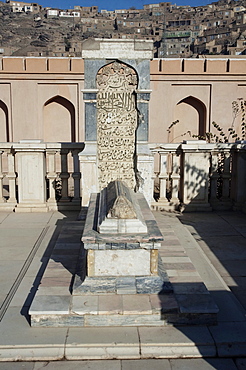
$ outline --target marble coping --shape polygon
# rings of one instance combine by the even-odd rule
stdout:
[[[150,249],[155,249],[159,248],[160,242],[164,239],[161,233],[154,217],[143,194],[141,193],[136,193],[136,197],[138,201],[145,222],[147,227],[147,233],[123,234],[125,233],[117,234],[109,234],[111,233],[100,234],[97,230],[97,226],[99,203],[99,198],[100,198],[98,193],[91,194],[88,210],[84,231],[82,237],[82,241],[84,244],[86,249],[90,249],[90,244],[94,244],[117,243],[140,243],[141,248],[144,248],[144,243],[147,243],[152,246]]]
[[[98,227],[98,232],[103,234],[114,233],[112,234],[127,233],[133,234],[138,233],[147,233],[147,227],[144,221],[143,216],[136,197],[136,193],[131,189],[121,180],[115,180],[108,184],[109,185],[100,192]]]

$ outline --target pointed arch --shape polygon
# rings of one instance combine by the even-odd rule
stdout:
[[[6,105],[3,101],[0,100],[0,142],[8,142],[10,141],[9,128],[9,118],[8,109]]]
[[[137,70],[131,65],[118,59],[114,59],[116,60],[111,61],[113,60],[107,61],[109,62],[105,64],[99,68],[96,77],[97,80],[98,76],[99,75],[106,69],[104,68],[109,68],[109,69],[113,67],[114,63],[119,63],[117,64],[122,65],[122,68],[124,68],[128,67],[132,74],[133,73],[136,77],[136,89],[139,83],[139,76]]]
[[[43,115],[44,133],[44,141],[51,142],[76,142],[75,127],[75,110],[74,106],[70,101],[65,98],[58,95],[48,100],[44,105]]]
[[[179,122],[173,126],[172,139],[173,142],[179,142],[185,139],[192,137],[192,135],[197,135],[203,137],[206,131],[206,107],[204,103],[196,97],[192,96],[188,96],[178,102],[175,108],[174,116],[174,120]]]

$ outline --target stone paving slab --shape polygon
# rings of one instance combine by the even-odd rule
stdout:
[[[197,246],[201,248],[204,253],[209,259],[212,267],[224,282],[225,290],[231,289],[241,304],[246,310],[246,301],[245,296],[242,291],[246,291],[246,285],[245,280],[239,278],[245,276],[245,269],[246,259],[245,254],[246,236],[245,232],[246,224],[246,214],[239,212],[214,212],[208,215],[195,213],[179,215],[179,218],[185,227],[194,238]],[[214,286],[214,282],[210,280],[208,287]],[[237,287],[237,289],[233,289],[233,287]]]
[[[0,361],[17,361],[30,360],[34,361],[45,360],[53,360],[62,359],[64,356],[64,349],[67,329],[63,328],[49,328],[49,332],[46,328],[42,328],[37,331],[31,329],[24,315],[20,313],[19,307],[9,307],[3,319],[0,324]]]
[[[24,316],[26,307],[10,305],[0,324],[0,352],[2,357],[0,357],[0,369],[2,370],[6,364],[4,361],[11,361],[20,359],[25,361],[32,361],[37,359],[40,361],[45,361],[51,358],[56,360],[63,359],[66,347],[67,347],[66,340],[68,333],[72,330],[81,330],[81,328],[68,329],[64,328],[30,328],[26,317]],[[238,355],[246,357],[245,344],[245,328],[243,324],[243,315],[240,319],[242,322],[237,323],[235,346],[233,342],[235,336],[230,335],[233,331],[235,323],[237,321],[238,311],[233,314],[233,305],[229,306],[230,314],[230,322],[220,322],[219,326],[212,326],[208,327],[212,339],[216,350],[213,356],[222,356],[225,352],[227,357]],[[198,345],[204,350],[199,353],[197,350],[195,356],[204,357],[198,364],[194,359],[185,363],[180,362],[182,370],[185,369],[185,364],[188,363],[189,369],[195,369],[200,368],[205,370],[214,368],[220,369],[219,364],[222,363],[225,370],[230,365],[228,368],[234,370],[233,366],[234,362],[229,358],[215,358],[212,360],[219,360],[209,365],[210,358],[206,357],[206,353],[211,353],[207,356],[211,356],[212,348],[208,351],[210,345],[209,341],[203,340],[197,341],[193,335],[186,333],[187,338],[190,339],[189,348],[183,347],[184,341],[178,339],[174,345],[177,351],[173,354],[171,346],[168,358],[173,358],[173,360],[150,360],[151,361],[170,361],[165,363],[169,365],[172,361],[172,368],[177,361],[189,361],[176,359],[178,353],[179,357],[187,356],[192,357]],[[193,257],[195,254],[195,263],[199,268],[199,273],[205,277],[206,284],[215,288],[214,294],[217,295],[216,289],[223,291],[225,287],[218,278],[211,266],[208,268],[208,262],[204,255],[201,254],[189,233],[187,235],[183,226],[179,224],[176,217],[165,215],[165,217],[161,216],[164,219],[163,224],[170,220],[170,225],[174,226],[176,232],[192,262],[194,261]],[[136,363],[144,360],[138,360],[141,349],[141,342],[142,338],[138,334],[138,352],[135,358]],[[60,361],[48,363],[44,362],[45,366],[56,366],[63,363],[71,365],[73,362]],[[72,345],[76,348],[81,339],[86,340],[83,336],[77,334],[77,341],[70,342],[70,350],[72,350]],[[179,333],[184,333],[184,327],[176,326],[178,327],[164,327],[160,329],[172,329]],[[242,370],[245,363],[244,359],[237,359],[238,370]],[[8,362],[12,366],[5,369],[15,369],[14,365],[19,366],[22,362]],[[125,328],[115,326],[115,330],[125,332]],[[178,281],[182,281],[182,276],[177,275],[173,277]],[[185,277],[189,280],[195,278],[191,273]],[[31,287],[27,286],[25,297],[27,297]],[[226,297],[222,302],[226,309],[227,302]],[[36,252],[42,257],[41,248]],[[110,328],[96,328],[96,332],[102,329],[112,329]],[[36,276],[40,276],[37,270],[36,275],[32,275],[34,280]],[[91,361],[85,366],[94,366]],[[141,328],[133,327],[138,333]],[[70,352],[71,358],[75,360],[72,351]],[[223,337],[223,333],[228,333],[229,330],[229,335]],[[42,363],[37,363],[33,365],[38,367]],[[128,345],[122,347],[122,353]],[[145,369],[144,365],[139,365],[141,369]],[[121,360],[122,367],[126,360]],[[59,289],[59,287],[52,287],[49,289]],[[120,359],[120,349],[117,354]],[[108,358],[113,358],[111,353]],[[203,329],[207,326],[199,326]],[[227,350],[231,346],[233,350]],[[32,264],[29,270],[32,271]],[[28,369],[31,362],[28,362]],[[14,304],[19,305],[19,301]],[[205,274],[206,270],[210,273]],[[154,330],[159,328],[150,328]],[[240,350],[237,350],[237,345]],[[166,339],[170,337],[169,334]]]
[[[140,341],[141,345],[141,351],[142,357],[169,358],[181,357],[181,352],[183,357],[201,357],[201,355],[205,357],[214,357],[216,354],[216,347],[213,339],[207,327],[179,327],[179,331],[172,327],[159,328],[143,327],[139,328]]]
[[[178,359],[176,360],[170,360],[171,369],[174,370],[189,370],[193,369],[206,370],[214,370],[212,369],[221,370],[237,370],[237,368],[235,364],[232,359],[206,359],[205,361],[202,359]]]
[[[126,327],[123,329],[105,327],[107,328],[79,328],[69,329],[65,352],[65,356],[68,360],[91,359],[128,358],[126,359],[135,358],[133,359],[140,358],[138,329]]]
[[[243,364],[242,359],[236,359],[235,362],[231,359],[212,359],[209,358],[205,359],[151,359],[129,360],[101,360],[61,361],[39,362],[20,362],[12,363],[14,362],[5,363],[7,362],[0,363],[0,370],[43,370],[41,369],[50,370],[93,370],[148,370],[152,369],[157,370],[214,370],[243,370],[246,368],[241,366]]]
[[[246,355],[246,322],[241,322],[239,323],[235,322],[233,323],[224,323],[210,328],[211,333],[215,339],[217,346],[218,355],[221,357],[228,357],[233,356],[238,357]]]

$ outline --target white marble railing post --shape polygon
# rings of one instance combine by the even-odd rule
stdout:
[[[210,203],[214,208],[218,201],[217,194],[218,180],[219,176],[218,169],[218,154],[217,150],[212,150],[211,155],[211,161],[210,180]]]
[[[57,208],[56,194],[55,185],[55,181],[57,177],[56,166],[56,155],[57,151],[53,149],[47,149],[46,153],[47,159],[47,176],[46,174],[49,184],[49,198],[47,202],[48,204],[49,210],[56,210]]]
[[[151,148],[152,152],[158,154],[159,156],[158,160],[159,166],[158,176],[160,189],[159,193],[159,197],[158,201],[152,204],[153,207],[158,209],[175,210],[180,203],[179,195],[180,181],[180,144],[174,144],[156,144]],[[167,199],[167,191],[171,191],[170,192],[171,199]]]
[[[222,199],[225,201],[230,201],[230,181],[231,177],[230,166],[231,155],[230,152],[226,151],[224,151],[224,161],[222,177],[223,182],[222,191]]]
[[[72,150],[73,164],[73,171],[72,175],[74,182],[74,196],[72,200],[72,202],[80,202],[80,183],[81,175],[79,165],[79,159],[78,152],[79,154],[80,150]]]
[[[153,197],[154,193],[154,155],[150,150],[148,144],[143,143],[137,145],[137,168],[139,177],[138,186],[139,187],[138,191],[144,194],[145,197],[148,203],[149,204],[150,204],[155,201]]]
[[[209,179],[210,155],[211,149],[211,145],[202,140],[189,140],[191,141],[186,141],[182,144],[183,158],[183,174],[182,193],[182,197],[183,205],[186,211],[210,211],[211,209],[208,199]]]
[[[5,203],[6,201],[6,200],[3,196],[3,178],[4,178],[2,166],[2,154],[5,152],[1,150],[0,151],[0,203]]]
[[[85,144],[85,148],[83,152],[79,153],[80,167],[81,174],[82,178],[81,184],[82,188],[81,190],[82,198],[82,206],[88,206],[91,193],[97,193],[99,190],[98,178],[97,173],[97,164],[96,160],[97,156],[97,146],[96,142],[89,142]]]
[[[69,151],[70,150],[62,148],[61,151],[61,170],[60,177],[62,181],[61,196],[60,202],[66,202],[70,201],[70,198],[68,196],[68,180],[70,176],[70,175],[68,171],[68,158],[67,158]]]
[[[160,159],[160,172],[159,176],[160,184],[160,197],[158,201],[158,205],[160,204],[163,206],[167,206],[170,204],[169,203],[166,196],[167,190],[167,180],[169,179],[168,168],[168,151],[162,150],[159,151]]]
[[[241,141],[234,144],[232,151],[232,168],[231,191],[231,198],[233,202],[233,210],[242,210],[246,213],[246,194],[245,190],[246,178],[246,141]]]
[[[14,144],[14,149],[16,153],[16,157],[18,174],[18,203],[16,208],[16,212],[48,212],[47,201],[46,182],[45,178],[46,174],[46,165],[45,160],[46,144],[39,140],[24,140]]]
[[[8,177],[9,187],[9,197],[7,201],[8,204],[12,204],[15,206],[17,204],[16,193],[16,181],[15,162],[15,151],[10,149],[7,153],[8,163],[8,172],[6,176],[7,179]]]
[[[179,197],[180,183],[180,154],[176,152],[175,151],[172,155],[172,171],[171,175],[172,185],[172,194],[170,202],[174,205],[174,204],[177,205],[180,203]]]

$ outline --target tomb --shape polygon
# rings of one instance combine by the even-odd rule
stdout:
[[[151,199],[146,199],[145,194],[150,194],[149,188],[153,162],[150,158],[146,147],[148,132],[148,102],[150,93],[148,75],[149,62],[151,51],[144,48],[142,43],[132,43],[132,60],[123,58],[127,54],[125,49],[112,48],[113,42],[108,41],[109,47],[103,50],[103,55],[108,60],[102,59],[102,46],[107,47],[107,42],[94,45],[95,49],[89,50],[85,62],[87,72],[86,88],[84,92],[86,137],[85,149],[81,155],[82,170],[87,169],[88,176],[82,179],[83,189],[82,205],[89,205],[84,224],[83,208],[78,221],[71,224],[71,230],[76,230],[76,240],[81,238],[82,244],[76,243],[76,253],[69,250],[74,236],[68,228],[59,238],[52,257],[60,269],[67,276],[67,269],[73,275],[68,282],[66,291],[54,296],[42,294],[42,284],[29,311],[33,326],[152,326],[161,326],[167,324],[194,324],[215,323],[218,309],[211,299],[204,284],[198,284],[198,289],[205,305],[191,310],[179,306],[159,254],[163,237],[148,204]],[[55,274],[56,264],[51,264],[47,276]],[[115,54],[123,59],[119,61]]]
[[[170,293],[172,289],[168,279],[158,255],[158,249],[160,248],[163,238],[149,207],[142,193],[135,193],[120,180],[117,180],[112,182],[98,194],[92,194],[90,202],[83,235],[82,239],[85,251],[87,251],[87,264],[83,266],[81,275],[76,277],[73,292],[74,295],[85,294],[94,292],[95,294],[104,293],[110,293],[117,294],[120,286],[124,285],[124,290],[133,294],[159,294]]]

